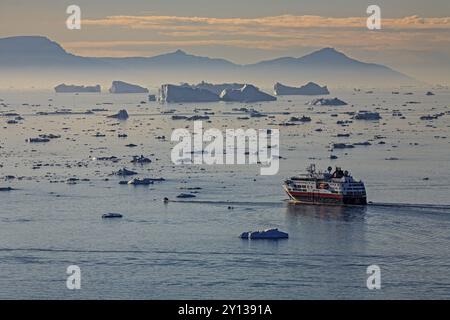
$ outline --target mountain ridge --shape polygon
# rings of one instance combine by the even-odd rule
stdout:
[[[250,81],[254,78],[262,81],[271,76],[272,84],[277,80],[294,81],[298,84],[304,81],[317,81],[326,83],[344,81],[349,83],[372,82],[384,83],[385,81],[398,82],[412,82],[416,80],[384,65],[364,62],[354,59],[335,49],[328,47],[317,50],[300,57],[281,57],[261,61],[251,64],[237,64],[225,59],[193,55],[180,49],[170,52],[148,57],[86,57],[73,54],[67,51],[58,43],[43,36],[19,36],[15,37],[0,38],[0,69],[19,70],[26,68],[38,69],[43,68],[50,70],[74,70],[79,73],[86,72],[92,72],[97,69],[102,72],[119,74],[124,73],[143,75],[152,71],[163,71],[168,74],[161,79],[171,79],[169,75],[174,77],[182,71],[189,75],[198,74],[196,81],[213,77],[225,81],[235,80],[237,76],[242,77],[246,81]],[[185,78],[179,81],[190,81],[185,74]]]

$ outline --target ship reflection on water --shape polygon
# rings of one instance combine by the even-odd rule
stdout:
[[[286,215],[287,231],[289,232],[291,240],[296,240],[303,245],[303,249],[307,252],[320,255],[325,253],[333,255],[333,263],[340,264],[353,263],[354,253],[365,255],[366,249],[368,232],[367,217],[366,212],[368,208],[365,206],[337,206],[288,204],[286,208]]]
[[[298,217],[302,216],[307,217],[313,217],[322,219],[326,220],[330,220],[355,221],[360,221],[364,220],[367,210],[367,206],[336,206],[318,205],[296,204],[292,203],[288,203],[286,209],[288,216],[293,217]]]

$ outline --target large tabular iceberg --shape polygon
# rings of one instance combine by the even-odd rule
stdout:
[[[261,91],[253,85],[248,84],[239,89],[227,89],[223,90],[220,96],[221,100],[226,101],[239,102],[243,102],[247,103],[265,101],[274,101],[278,99],[268,94]]]
[[[100,85],[92,86],[86,86],[82,85],[80,86],[76,85],[72,85],[60,84],[54,88],[56,93],[100,93],[101,91],[101,87]]]
[[[284,95],[327,95],[330,93],[327,87],[326,86],[322,87],[317,84],[313,82],[310,82],[305,85],[298,88],[296,87],[289,87],[277,82],[274,86],[274,93],[279,96]]]
[[[118,93],[116,94],[125,93],[149,93],[148,89],[145,88],[137,85],[131,84],[121,81],[113,81],[112,84],[111,88],[109,90],[110,93]]]
[[[164,84],[166,85],[162,85],[159,91],[159,101],[164,102],[174,103],[187,102],[210,102],[219,101],[220,99],[218,95],[206,89],[194,88],[186,84],[180,85]]]
[[[218,95],[219,95],[226,89],[238,89],[242,88],[245,84],[235,83],[230,83],[214,84],[203,81],[201,83],[194,85],[191,86],[192,88],[205,89],[210,91]]]

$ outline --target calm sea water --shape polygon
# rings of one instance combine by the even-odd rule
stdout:
[[[332,94],[350,103],[348,107],[308,107],[308,97],[283,97],[276,102],[250,105],[217,103],[209,104],[160,105],[156,103],[141,104],[146,95],[72,94],[7,91],[0,92],[0,111],[19,113],[25,119],[16,124],[6,124],[7,117],[0,116],[0,187],[14,187],[14,191],[0,193],[0,298],[67,299],[387,299],[450,298],[450,183],[449,112],[450,91],[436,90],[436,96],[425,96],[426,90],[416,90],[413,95],[403,95],[404,89],[400,95],[376,91],[372,94],[337,90]],[[171,120],[172,114],[161,114],[172,109],[179,115],[203,114],[195,108],[211,108],[211,123],[204,122],[205,127],[225,128],[280,128],[280,172],[274,176],[260,176],[258,166],[174,166],[170,160],[170,134],[174,128],[192,127],[192,122]],[[323,168],[340,165],[365,182],[371,204],[364,208],[353,207],[289,206],[281,186],[284,179],[301,171],[312,162]],[[166,181],[147,187],[119,186],[120,178],[109,174],[122,167],[138,171],[140,177],[164,177]],[[279,241],[247,241],[237,238],[242,231],[276,227],[289,233],[290,239]],[[376,110],[384,117],[378,122],[355,121],[345,128],[335,123],[339,120],[349,120],[351,111]],[[77,264],[81,269],[81,290],[66,289],[66,267]],[[381,268],[381,290],[368,290],[366,268],[373,263]],[[267,118],[238,119],[232,108],[251,107],[268,114]],[[189,188],[199,188],[192,202],[161,202],[164,197],[174,198]],[[36,112],[69,109],[83,112],[95,108],[107,108],[94,114],[36,115]],[[329,152],[330,142],[354,143],[368,141],[373,145]],[[298,126],[278,127],[292,116],[310,116],[313,121]],[[25,139],[51,133],[62,137],[43,144],[28,144]],[[126,108],[131,117],[122,123],[105,116]],[[152,164],[137,166],[130,163],[132,156],[142,154],[152,159]],[[117,220],[103,220],[100,215],[108,212],[121,212],[125,218]],[[93,161],[91,157],[118,156],[119,162]],[[419,120],[420,115],[445,113],[434,121]],[[68,177],[81,179],[74,185],[65,184]],[[349,138],[337,138],[337,133],[351,133]],[[398,109],[406,119],[391,115]],[[116,137],[119,132],[129,134],[126,139]],[[328,159],[331,153],[338,156],[337,160]],[[94,137],[99,132],[106,137]]]

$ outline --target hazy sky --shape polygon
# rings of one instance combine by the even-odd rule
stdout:
[[[62,44],[64,48],[72,53],[89,56],[150,56],[180,48],[194,54],[225,58],[237,63],[247,63],[282,56],[299,56],[323,47],[334,47],[357,59],[385,64],[416,77],[433,82],[450,82],[450,0],[380,0],[376,1],[354,0],[336,0],[332,1],[310,0],[128,0],[117,1],[113,0],[44,0],[38,1],[0,0],[0,37],[20,35],[44,35]],[[68,30],[65,26],[67,6],[72,4],[80,5],[82,15],[82,30]],[[367,18],[366,9],[369,4],[376,4],[381,7],[382,21],[382,30],[370,31],[365,27]]]

